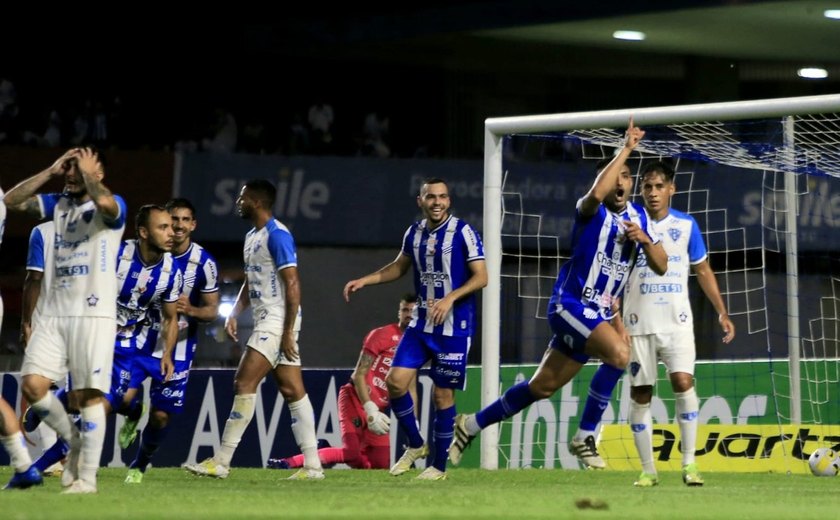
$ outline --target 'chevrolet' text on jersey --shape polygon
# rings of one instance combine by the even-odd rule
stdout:
[[[385,379],[392,362],[398,344],[402,336],[402,331],[396,322],[370,331],[363,342],[363,352],[374,358],[373,362],[365,378],[370,394],[370,398],[382,411],[389,406],[389,394]]]
[[[458,218],[450,215],[448,219],[432,231],[427,228],[426,219],[416,222],[408,228],[403,238],[402,253],[411,258],[414,268],[414,286],[419,298],[409,326],[427,333],[441,334],[445,336],[473,336],[475,322],[475,294],[473,293],[456,301],[446,317],[443,324],[438,326],[426,321],[427,310],[430,305],[466,283],[472,275],[468,264],[472,261],[484,259],[483,245],[480,236],[470,225]]]
[[[605,319],[612,319],[612,304],[621,293],[636,262],[638,254],[642,251],[642,246],[626,238],[623,221],[632,221],[648,234],[654,244],[659,242],[660,238],[653,228],[649,218],[642,206],[630,202],[620,214],[610,211],[604,204],[600,204],[595,214],[586,218],[579,213],[583,198],[578,200],[572,238],[573,257],[560,269],[549,304],[549,312],[553,312],[559,301],[566,298],[579,299],[582,304],[592,310],[593,318],[598,315]]]
[[[117,334],[115,343],[117,348],[133,348],[152,351],[153,345],[147,344],[148,322],[148,315],[151,305],[160,302],[175,302],[179,298],[182,281],[181,274],[170,253],[164,253],[159,261],[151,265],[146,265],[141,258],[138,243],[134,240],[125,240],[120,249],[116,275],[118,289],[117,306]]]
[[[272,217],[261,229],[252,228],[246,235],[244,245],[244,269],[247,277],[250,302],[252,307],[255,331],[271,332],[277,334],[282,333],[286,310],[285,306],[286,302],[285,287],[278,273],[282,269],[297,266],[296,248],[293,238],[287,227]],[[301,310],[299,308],[294,330],[300,331]]]
[[[55,225],[54,264],[54,276],[49,298],[43,309],[43,316],[67,317],[78,316],[115,318],[116,310],[116,285],[115,272],[119,246],[126,219],[126,204],[120,196],[114,195],[120,213],[114,220],[107,219],[97,208],[92,200],[78,204],[72,197],[62,194],[53,193],[37,195],[43,217],[52,219]]]
[[[641,254],[625,290],[623,306],[630,311],[624,313],[623,319],[630,335],[636,335],[672,332],[684,328],[692,331],[693,319],[688,292],[688,281],[690,266],[703,262],[707,257],[707,251],[699,228],[694,218],[686,214],[672,209],[667,216],[660,221],[653,221],[653,228],[660,234],[663,246],[668,256],[668,271],[660,277],[648,267],[645,256]]]
[[[33,322],[42,313],[45,303],[49,298],[49,292],[53,279],[54,245],[55,229],[53,221],[46,221],[33,228],[30,234],[26,266],[27,270],[42,272],[42,277],[40,285],[40,292],[38,296],[32,318]]]

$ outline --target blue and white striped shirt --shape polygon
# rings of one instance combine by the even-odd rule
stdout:
[[[121,244],[117,265],[117,331],[115,347],[140,349],[150,353],[154,347],[153,342],[147,341],[149,332],[149,309],[157,302],[175,302],[179,298],[182,282],[182,276],[171,254],[165,252],[159,261],[152,265],[146,265],[142,260],[137,242],[133,240],[126,240]]]
[[[450,215],[448,219],[433,230],[428,230],[425,219],[415,223],[405,232],[401,253],[411,258],[414,269],[414,284],[418,298],[409,327],[414,327],[424,332],[447,336],[472,336],[475,325],[475,294],[473,293],[456,301],[442,324],[438,326],[426,321],[427,307],[466,283],[472,275],[468,263],[474,261],[484,259],[483,245],[480,236],[469,224],[458,218]]]
[[[549,304],[549,312],[554,312],[561,300],[568,299],[578,301],[591,310],[593,319],[597,314],[608,320],[613,317],[612,304],[620,295],[643,247],[626,238],[623,221],[632,221],[648,234],[655,245],[660,239],[643,207],[634,203],[628,203],[624,210],[618,213],[612,212],[602,203],[593,216],[582,216],[580,212],[582,197],[577,203],[575,220],[572,237],[572,257],[561,267]]]

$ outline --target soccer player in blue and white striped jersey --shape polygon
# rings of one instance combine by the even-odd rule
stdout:
[[[394,281],[412,269],[418,301],[407,329],[401,340],[386,380],[388,386],[392,409],[409,438],[408,448],[389,472],[396,477],[407,472],[415,461],[428,455],[429,450],[419,430],[409,386],[418,369],[431,360],[431,377],[434,383],[433,393],[436,411],[434,425],[435,451],[433,465],[426,468],[417,478],[425,480],[442,480],[446,478],[447,450],[452,441],[456,413],[454,391],[465,387],[467,358],[475,325],[475,293],[487,284],[487,274],[482,241],[476,231],[464,221],[450,214],[449,186],[441,179],[427,179],[422,186],[417,201],[424,218],[410,226],[404,235],[401,250],[395,260],[377,271],[347,283],[343,295],[348,302],[350,294],[366,286]]]
[[[211,254],[201,246],[191,240],[191,234],[196,229],[195,209],[187,199],[177,198],[169,201],[165,206],[172,219],[172,228],[174,232],[172,254],[175,264],[183,276],[181,293],[176,305],[178,313],[178,339],[173,352],[174,374],[170,379],[164,381],[156,367],[163,355],[164,345],[157,341],[160,313],[160,308],[155,308],[150,311],[152,331],[142,352],[136,357],[126,400],[132,401],[133,395],[147,377],[153,378],[150,392],[151,408],[148,424],[143,431],[137,455],[130,465],[125,482],[132,484],[140,483],[151,459],[167,435],[170,416],[181,412],[186,398],[188,376],[198,341],[198,323],[212,321],[218,316],[219,292],[217,263]],[[121,447],[126,448],[136,437],[138,423],[142,410],[140,403],[134,402],[134,409],[129,412],[129,419],[120,431],[119,440]]]
[[[667,256],[643,208],[628,201],[633,183],[626,161],[645,133],[634,126],[631,118],[622,149],[598,174],[592,188],[577,202],[570,260],[561,268],[547,309],[553,337],[538,369],[529,381],[524,381],[508,389],[501,398],[476,414],[458,417],[456,424],[456,438],[450,450],[450,458],[457,464],[464,450],[474,436],[483,428],[512,416],[535,401],[549,397],[574,377],[592,355],[599,357],[613,374],[621,375],[629,360],[629,346],[610,322],[616,315],[618,299],[639,255],[643,251],[652,270],[660,274],[667,270]],[[608,397],[613,390],[609,388],[601,391]],[[590,441],[594,450],[594,437]]]
[[[185,470],[198,475],[226,479],[234,452],[254,414],[258,386],[269,372],[274,375],[278,388],[290,410],[293,435],[304,457],[304,466],[289,478],[295,480],[319,480],[325,477],[317,450],[314,411],[303,383],[298,341],[301,319],[301,294],[295,243],[287,227],[274,217],[272,212],[276,198],[276,188],[266,179],[249,180],[241,190],[236,202],[237,213],[255,226],[246,234],[243,252],[246,278],[224,327],[231,340],[238,342],[238,316],[249,307],[253,308],[254,328],[236,373],[234,402],[223,432],[220,446],[213,456],[199,463],[184,463]]]
[[[153,306],[159,306],[161,310],[161,332],[164,349],[156,361],[156,372],[167,382],[175,372],[173,355],[178,331],[176,303],[181,293],[182,274],[170,252],[173,246],[172,218],[163,206],[153,205],[143,205],[136,215],[136,240],[126,240],[122,244],[119,252],[116,277],[118,289],[117,304],[117,332],[114,347],[114,366],[111,388],[107,398],[112,410],[119,411],[125,408],[124,399],[130,384],[136,361],[143,352],[154,350],[154,342],[149,339],[158,333],[151,331],[149,314]]]

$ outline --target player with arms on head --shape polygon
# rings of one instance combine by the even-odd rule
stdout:
[[[390,461],[390,440],[388,435],[390,427],[388,390],[385,379],[400,340],[411,319],[416,300],[416,294],[406,294],[399,301],[398,322],[374,329],[366,336],[358,362],[351,376],[351,381],[339,388],[338,409],[343,446],[339,447],[327,447],[318,450],[322,464],[333,464],[344,463],[355,469],[388,469]],[[268,466],[279,469],[297,468],[303,465],[303,455],[297,455],[283,459],[269,459]],[[416,384],[411,384],[410,392],[416,397]]]
[[[727,344],[735,337],[735,327],[729,317],[713,271],[709,264],[706,247],[695,218],[669,207],[675,188],[673,167],[663,162],[654,162],[645,166],[640,174],[644,203],[669,257],[668,270],[665,275],[654,274],[643,260],[631,273],[622,301],[624,323],[631,345],[630,373],[631,391],[630,422],[643,470],[635,486],[648,487],[658,484],[652,446],[652,421],[650,409],[653,387],[657,378],[657,359],[661,359],[667,368],[676,403],[676,412],[681,438],[683,481],[690,486],[701,486],[704,482],[698,470],[695,455],[699,404],[693,377],[696,356],[692,314],[688,291],[689,268],[696,274],[698,283],[718,314],[718,321],[724,333],[723,342]],[[670,289],[653,291],[648,289],[659,284]]]
[[[254,329],[235,375],[235,397],[229,418],[225,425],[220,448],[213,456],[198,464],[184,463],[184,468],[197,475],[224,478],[228,476],[233,454],[254,414],[257,387],[269,371],[273,374],[292,416],[292,432],[305,460],[303,467],[289,478],[294,480],[311,479],[323,479],[324,475],[317,451],[314,411],[303,384],[298,342],[301,319],[301,294],[295,245],[290,231],[271,214],[276,198],[276,189],[268,180],[249,180],[241,189],[236,205],[238,214],[255,226],[245,236],[244,259],[246,277],[225,327],[228,336],[238,342],[237,318],[247,307],[253,307]]]
[[[147,376],[153,378],[150,393],[152,407],[147,425],[143,431],[136,457],[129,466],[125,482],[131,484],[141,483],[151,459],[167,435],[171,415],[182,413],[186,395],[188,377],[198,340],[198,323],[213,321],[218,315],[219,296],[217,264],[213,256],[201,246],[191,240],[191,234],[196,229],[195,209],[187,199],[175,198],[166,203],[166,209],[171,217],[173,234],[173,245],[171,252],[175,265],[184,277],[180,296],[175,304],[178,315],[178,336],[172,354],[174,369],[173,376],[166,381],[161,375],[158,366],[165,353],[165,343],[157,341],[160,308],[150,309],[151,329],[149,337],[136,359],[126,400],[133,404],[129,417],[141,417],[137,409],[143,410],[133,396]],[[120,445],[125,448],[133,442],[137,432],[137,420],[126,422],[120,432]]]
[[[112,339],[116,329],[116,258],[125,222],[126,209],[124,201],[105,187],[102,182],[105,172],[100,155],[90,148],[75,148],[65,153],[50,167],[20,183],[7,193],[4,199],[8,209],[42,218],[54,218],[56,241],[54,252],[55,275],[49,298],[45,303],[40,324],[33,332],[26,350],[22,368],[24,396],[41,418],[71,445],[68,462],[62,475],[62,484],[66,493],[93,493],[97,491],[96,476],[105,435],[104,393],[109,389],[113,355]],[[81,432],[75,427],[63,406],[49,391],[52,382],[60,380],[70,371],[84,426]],[[36,191],[53,178],[64,178],[64,193],[36,195]]]
[[[629,346],[611,323],[617,310],[617,300],[640,253],[644,252],[653,271],[662,274],[667,270],[667,256],[643,207],[628,201],[634,183],[626,162],[645,132],[634,126],[631,118],[623,145],[619,152],[598,174],[591,188],[577,203],[572,239],[572,256],[560,269],[547,310],[553,335],[541,362],[532,378],[508,389],[500,399],[475,414],[457,417],[456,437],[450,449],[452,463],[459,463],[464,450],[481,429],[512,416],[538,400],[548,398],[575,376],[591,356],[598,356],[611,371],[621,374],[629,361]],[[594,437],[588,441],[594,449]]]
[[[392,409],[408,437],[408,447],[390,471],[395,477],[407,472],[415,461],[428,455],[429,449],[420,432],[409,387],[420,367],[431,360],[431,377],[434,383],[433,396],[436,409],[434,423],[435,452],[433,465],[426,468],[417,478],[425,480],[442,480],[446,478],[447,450],[452,441],[456,413],[454,391],[465,387],[467,358],[475,325],[475,293],[487,284],[487,274],[482,242],[477,232],[466,222],[450,214],[450,202],[448,186],[443,179],[427,179],[421,187],[417,201],[424,218],[410,226],[403,237],[402,248],[395,260],[377,271],[347,283],[343,295],[348,302],[350,295],[366,286],[394,281],[413,269],[415,289],[419,298],[412,318],[401,340],[386,379]]]

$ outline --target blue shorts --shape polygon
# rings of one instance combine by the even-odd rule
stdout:
[[[175,361],[175,370],[172,377],[168,382],[164,382],[161,374],[160,359],[147,354],[140,354],[135,357],[132,370],[130,388],[139,388],[146,378],[151,378],[150,393],[150,401],[153,408],[172,414],[182,413],[185,400],[185,395],[191,362],[187,361]]]
[[[128,389],[130,384],[134,363],[137,356],[137,350],[134,348],[115,347],[114,351],[113,362],[113,366],[111,374],[111,385],[110,390],[105,396],[113,410],[116,411],[122,408],[123,397]]]
[[[606,321],[601,314],[575,300],[564,299],[549,307],[548,319],[553,335],[548,346],[559,351],[580,363],[586,363],[591,357],[585,353],[586,342],[594,329],[599,325]]]
[[[427,361],[431,360],[431,367],[430,376],[436,387],[463,390],[466,385],[466,375],[467,359],[472,339],[468,336],[445,336],[418,331],[416,328],[408,327],[405,332],[399,344],[391,366],[415,369],[422,367]]]

